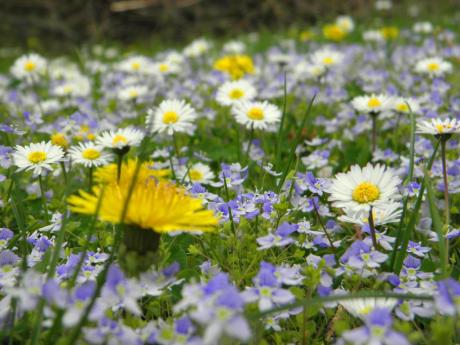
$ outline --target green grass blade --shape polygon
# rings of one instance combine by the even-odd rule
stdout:
[[[433,227],[437,234],[438,238],[439,252],[441,263],[441,269],[442,277],[446,278],[448,277],[449,267],[448,256],[446,242],[444,238],[443,224],[437,208],[435,194],[432,187],[431,181],[428,175],[428,171],[425,171],[424,179],[427,191],[427,196]]]

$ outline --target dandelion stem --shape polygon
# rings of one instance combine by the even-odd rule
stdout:
[[[447,138],[445,138],[441,137],[440,142],[441,140],[441,149],[442,169],[443,173],[444,191],[445,216],[445,222],[446,226],[448,226],[450,221],[450,214],[449,199],[448,178],[446,159],[446,146]]]
[[[377,243],[375,228],[373,216],[373,209],[371,206],[369,213],[368,221],[369,223],[369,227],[372,239],[372,242],[375,249],[377,249],[378,245],[378,241]]]

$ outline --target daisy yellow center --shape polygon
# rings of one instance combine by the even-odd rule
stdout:
[[[401,103],[396,106],[396,107],[398,111],[403,112],[407,112],[409,111],[409,107],[405,103]]]
[[[368,314],[373,310],[372,306],[366,306],[364,307],[359,310],[359,314],[363,315],[367,315]]]
[[[141,69],[139,68],[141,67],[139,62],[133,62],[131,65],[131,67],[132,69],[137,71],[137,70]]]
[[[438,124],[434,126],[437,128],[435,129],[439,132],[437,133],[442,133],[447,129],[453,128],[452,127],[452,125],[448,124],[449,125]]]
[[[166,124],[173,124],[177,122],[179,118],[177,112],[173,111],[168,111],[163,114],[163,122]]]
[[[66,84],[63,88],[63,92],[66,94],[72,93],[73,89],[73,86],[69,84]]]
[[[232,99],[239,99],[244,96],[244,92],[240,89],[234,89],[230,91],[229,96]]]
[[[168,65],[163,63],[164,64],[160,64],[159,67],[159,71],[162,72],[167,72],[169,70],[169,66]]]
[[[331,57],[324,57],[322,61],[324,63],[322,64],[329,65],[334,63],[334,59]]]
[[[380,195],[380,192],[378,188],[375,184],[368,182],[364,182],[360,184],[353,190],[352,195],[352,199],[357,202],[363,204],[361,203],[366,203],[374,201],[378,199]]]
[[[127,138],[125,136],[121,135],[115,135],[112,141],[113,145],[115,145],[119,143],[127,144],[125,143],[127,143]]]
[[[258,107],[253,107],[248,111],[247,116],[252,120],[254,120],[259,121],[264,119],[264,113],[262,109]]]
[[[131,90],[129,91],[129,95],[131,98],[135,98],[138,97],[139,94],[138,94],[137,90]]]
[[[193,181],[198,181],[202,179],[203,178],[203,174],[199,171],[194,169],[191,169],[189,172],[190,179]]]
[[[440,67],[438,63],[430,63],[427,65],[427,69],[430,71],[435,71],[439,70]]]
[[[37,164],[46,160],[47,156],[46,152],[42,151],[35,151],[28,154],[28,160],[33,163],[36,164]]]
[[[87,148],[89,149],[85,149],[82,153],[82,157],[89,160],[94,160],[99,158],[100,156],[100,151],[96,149],[92,148]]]
[[[367,104],[369,108],[376,108],[380,106],[381,106],[381,101],[378,99],[374,97],[373,97],[369,99]]]
[[[32,61],[27,61],[24,65],[24,67],[25,71],[30,72],[34,71],[36,67],[36,64]]]

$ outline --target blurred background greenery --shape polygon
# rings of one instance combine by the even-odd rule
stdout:
[[[47,51],[65,51],[77,45],[89,43],[113,42],[130,45],[149,40],[161,42],[165,45],[181,44],[199,36],[218,37],[230,37],[254,31],[273,31],[288,30],[294,27],[303,28],[330,20],[341,14],[348,14],[362,22],[380,17],[386,17],[397,23],[402,23],[410,17],[446,19],[453,23],[459,22],[460,0],[393,0],[393,8],[385,14],[375,10],[375,1],[365,0],[0,0],[0,26],[1,48],[10,47],[19,47],[26,50]]]

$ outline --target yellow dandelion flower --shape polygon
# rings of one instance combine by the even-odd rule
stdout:
[[[323,35],[326,39],[336,41],[340,41],[344,39],[347,34],[347,33],[343,28],[336,24],[328,24],[323,27],[322,32],[323,30]]]
[[[135,183],[123,223],[129,226],[134,226],[141,229],[152,230],[157,233],[176,231],[213,231],[219,220],[212,210],[203,209],[202,200],[189,196],[186,190],[169,182],[150,179],[144,180],[140,179]],[[79,195],[73,195],[67,199],[72,211],[78,213],[91,215],[96,213],[97,206],[100,198],[99,218],[104,221],[119,224],[128,195],[131,183],[110,183],[104,187],[104,193],[101,186],[94,187],[91,194],[82,190],[79,191]]]
[[[304,42],[312,40],[314,37],[314,33],[310,30],[305,30],[301,32],[299,38],[302,42]]]
[[[380,31],[385,40],[391,40],[396,39],[399,35],[399,30],[397,27],[391,26],[386,26],[388,27],[383,27]]]
[[[222,72],[228,73],[232,79],[239,79],[243,77],[247,74],[251,74],[254,73],[254,67],[253,62],[250,56],[244,55],[229,55],[221,58],[215,61],[213,68]]]
[[[155,163],[151,161],[142,163],[140,168],[137,179],[139,181],[143,181],[154,178],[162,178],[168,176],[170,172],[169,169],[153,169]],[[113,183],[117,182],[117,164],[111,164],[98,168],[94,173],[94,178],[97,183]],[[123,163],[121,169],[120,184],[129,183],[132,179],[134,175],[136,169],[137,163],[137,159],[131,159]]]

